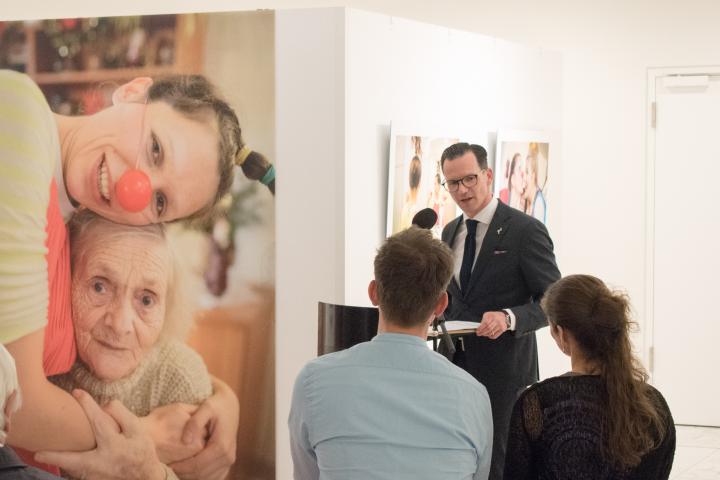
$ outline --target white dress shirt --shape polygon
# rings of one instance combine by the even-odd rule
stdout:
[[[471,219],[478,221],[476,232],[476,247],[473,260],[473,271],[474,269],[476,260],[482,245],[485,236],[497,208],[498,202],[498,198],[492,198],[490,202],[479,212]],[[461,225],[459,225],[452,249],[455,262],[454,275],[455,279],[460,283],[460,273],[463,257],[465,241],[467,234],[466,220],[470,218],[463,213]],[[516,319],[514,313],[509,309],[504,309],[510,316],[510,330],[515,330]]]

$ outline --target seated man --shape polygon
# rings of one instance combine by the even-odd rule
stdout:
[[[453,257],[447,246],[432,237],[429,231],[412,227],[389,238],[379,250],[374,263],[375,279],[369,284],[369,295],[373,304],[379,306],[378,336],[344,351],[325,355],[310,362],[301,371],[295,383],[289,422],[291,446],[296,480],[320,479],[487,479],[492,449],[492,423],[489,399],[485,388],[470,375],[428,348],[426,340],[429,325],[447,306],[446,288],[453,272]]]

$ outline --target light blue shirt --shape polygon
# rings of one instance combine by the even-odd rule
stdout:
[[[343,351],[322,356],[308,363],[301,371],[295,383],[289,420],[290,440],[296,480],[376,480],[430,479],[434,480],[487,479],[491,460],[492,442],[492,419],[489,398],[485,388],[477,380],[442,356],[430,350],[422,339],[416,336],[387,333]]]

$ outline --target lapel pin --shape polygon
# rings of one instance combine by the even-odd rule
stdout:
[[[503,229],[501,226],[497,231],[497,235],[500,235]]]

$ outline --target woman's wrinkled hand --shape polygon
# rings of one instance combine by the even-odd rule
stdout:
[[[187,425],[199,407],[194,405],[175,403],[156,408],[148,416],[141,418],[143,425],[154,441],[158,457],[163,463],[168,464],[191,458],[201,452],[206,445],[207,432],[200,431],[190,442],[183,442],[182,437]]]
[[[184,480],[221,480],[225,479],[236,458],[237,433],[239,418],[239,402],[233,391],[223,382],[213,378],[214,394],[202,403],[187,424],[182,438],[184,442],[192,444],[209,433],[206,446],[200,453],[191,458],[170,465],[177,475]]]
[[[115,400],[101,408],[88,393],[80,390],[74,390],[73,395],[83,408],[94,432],[97,444],[96,448],[83,452],[40,452],[35,455],[35,461],[56,465],[75,477],[102,480],[165,480],[167,472],[166,468],[159,460],[153,447],[153,442],[138,419],[119,402]]]

